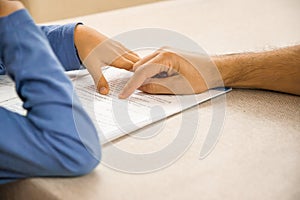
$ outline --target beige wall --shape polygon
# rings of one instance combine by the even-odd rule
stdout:
[[[44,22],[61,19],[72,17],[89,14],[99,12],[120,8],[122,8],[136,5],[160,1],[162,0],[21,0],[25,5],[28,9],[33,17],[37,22]]]

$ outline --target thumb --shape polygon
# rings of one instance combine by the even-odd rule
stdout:
[[[109,85],[103,74],[102,74],[98,82],[94,84],[97,85],[97,90],[100,94],[105,95],[107,95],[109,92]]]
[[[94,81],[95,86],[97,87],[97,91],[101,94],[105,95],[109,93],[109,86],[107,81],[104,76],[102,72],[101,66],[105,65],[102,63],[90,63],[92,64],[88,65],[87,69],[92,77]]]

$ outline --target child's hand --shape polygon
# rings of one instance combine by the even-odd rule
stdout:
[[[102,94],[109,94],[109,86],[106,80],[101,71],[101,67],[108,65],[123,69],[130,70],[132,69],[134,64],[140,59],[138,55],[132,52],[128,49],[118,42],[110,39],[93,29],[83,25],[78,25],[75,30],[75,34],[74,38],[75,42],[80,58],[87,69],[93,78],[98,91]]]

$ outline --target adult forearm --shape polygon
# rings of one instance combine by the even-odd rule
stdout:
[[[234,54],[212,57],[219,70],[224,81],[224,85],[236,88],[251,88],[272,90],[300,95],[300,45],[289,47],[276,50],[259,53],[250,53]]]

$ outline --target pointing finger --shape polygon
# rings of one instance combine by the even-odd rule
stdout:
[[[145,64],[137,70],[127,83],[119,95],[119,98],[123,99],[127,98],[138,88],[149,78],[161,72],[161,65],[155,64]]]

